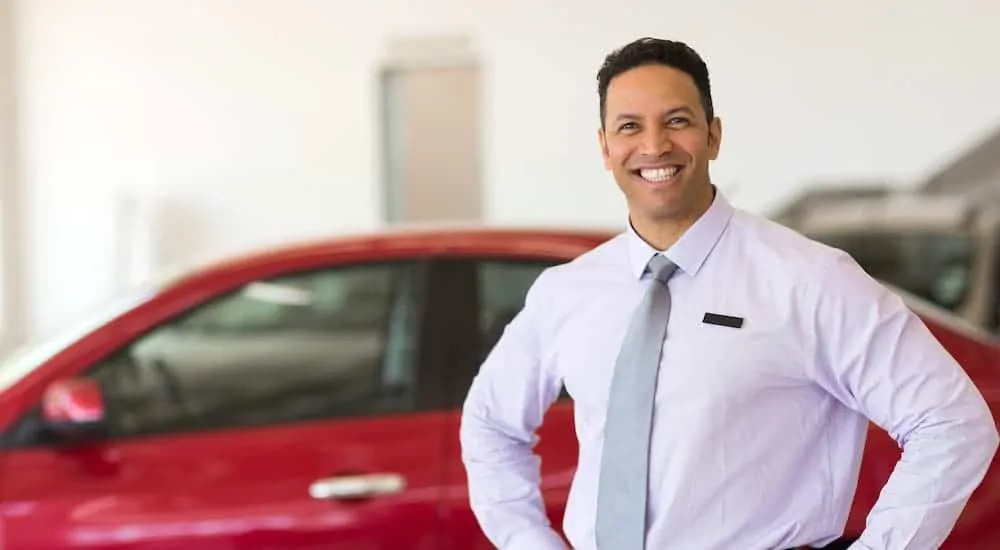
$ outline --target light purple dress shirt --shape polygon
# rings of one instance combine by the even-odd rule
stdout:
[[[934,549],[946,538],[974,488],[981,482],[998,445],[997,429],[988,407],[966,374],[898,295],[869,278],[847,254],[810,240],[769,220],[732,207],[719,191],[711,207],[665,254],[680,267],[669,283],[673,303],[658,379],[649,473],[648,550],[758,550],[824,544],[841,535],[853,500],[869,418],[887,431],[905,450],[871,514],[857,550]],[[607,396],[614,367],[629,321],[648,281],[641,274],[654,249],[629,230],[569,263],[546,270],[529,291],[525,305],[481,367],[464,405],[460,437],[473,510],[488,538],[501,550],[557,550],[565,547],[547,521],[539,491],[539,463],[531,448],[544,414],[564,384],[573,399],[580,454],[564,520],[564,530],[574,549],[593,550],[597,488]],[[705,312],[744,318],[742,329],[703,323]]]

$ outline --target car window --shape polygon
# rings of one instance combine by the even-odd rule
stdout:
[[[482,359],[495,346],[507,324],[518,314],[523,307],[528,290],[543,270],[552,265],[552,262],[538,262],[489,260],[478,262],[476,273],[480,307],[479,318],[481,353]]]
[[[818,240],[849,253],[869,275],[920,297],[948,310],[955,311],[962,306],[972,284],[972,267],[975,257],[975,242],[971,235],[963,233],[923,232],[888,232],[859,231],[810,235]]]
[[[476,270],[480,306],[479,321],[481,348],[479,352],[480,365],[499,340],[508,324],[521,310],[524,306],[527,293],[537,278],[545,269],[559,263],[554,261],[498,260],[484,260],[478,262]],[[564,389],[561,398],[569,398]]]
[[[992,332],[1000,336],[1000,225],[995,229],[994,244],[994,256],[992,268],[989,275],[986,283],[989,287],[992,298],[992,315],[989,321]]]
[[[418,407],[418,383],[415,347],[423,292],[421,264],[399,263],[345,267],[306,272],[252,283],[195,308],[184,315],[149,332],[94,367],[89,374],[99,380],[104,390],[112,435],[122,437],[159,432],[260,425],[319,418],[351,417],[411,411]]]

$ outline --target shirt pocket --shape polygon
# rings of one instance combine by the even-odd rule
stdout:
[[[696,392],[700,395],[730,398],[752,395],[763,390],[802,385],[808,382],[803,366],[804,360],[796,327],[786,319],[772,313],[744,314],[738,310],[731,313],[724,309],[710,309],[695,316],[686,326],[675,329],[677,339],[665,348],[660,381],[669,392]],[[742,324],[738,328],[705,321],[705,312],[742,318]]]

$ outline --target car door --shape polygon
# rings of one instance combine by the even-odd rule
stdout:
[[[453,412],[449,420],[449,435],[447,453],[447,473],[444,518],[447,543],[443,548],[450,550],[485,550],[494,548],[483,534],[470,508],[468,489],[459,440],[460,410],[472,381],[482,362],[501,336],[506,326],[522,308],[528,290],[543,269],[561,262],[555,259],[550,260],[492,257],[473,259],[458,259],[447,262],[453,278],[470,282],[451,286],[453,300],[467,305],[462,314],[470,316],[462,324],[472,332],[465,337],[476,345],[456,361],[449,392]],[[574,432],[572,402],[564,391],[562,397],[550,408],[539,432],[540,440],[535,450],[542,458],[542,492],[549,518],[557,529],[561,530],[562,517],[577,459],[577,443]]]
[[[43,428],[35,408],[5,438],[2,514],[5,547],[23,549],[284,549],[371,550],[439,547],[439,501],[447,420],[441,409],[443,378],[436,353],[423,336],[436,321],[426,306],[429,274],[423,261],[330,267],[249,282],[224,295],[212,298],[98,360],[85,373],[101,382],[108,416],[107,435],[70,444]]]

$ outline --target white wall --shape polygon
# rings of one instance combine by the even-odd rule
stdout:
[[[13,33],[14,24],[12,0],[0,0],[0,263],[0,330],[0,349],[8,348],[22,338],[15,320],[19,307],[16,280],[18,270],[9,268],[18,262],[15,234],[18,228],[16,185],[16,143],[14,63],[15,59]]]
[[[995,71],[1000,5],[986,0],[892,0],[802,4],[793,0],[762,0],[737,7],[725,0],[680,3],[655,0],[629,0],[617,5],[601,0],[552,1],[378,0],[351,3],[322,0],[88,0],[18,0],[19,184],[23,190],[26,296],[25,328],[30,335],[49,331],[105,299],[116,289],[116,198],[123,194],[150,192],[164,202],[167,260],[217,255],[251,246],[379,225],[380,199],[374,75],[387,40],[402,35],[464,31],[475,35],[486,74],[484,157],[489,219],[522,224],[621,224],[623,213],[617,190],[601,168],[595,135],[597,125],[595,73],[606,51],[638,36],[648,34],[686,39],[706,56],[713,75],[717,108],[725,127],[724,151],[713,172],[721,187],[738,186],[735,203],[762,212],[788,198],[805,179],[879,175],[907,180],[924,174],[1000,122],[1000,72]]]

